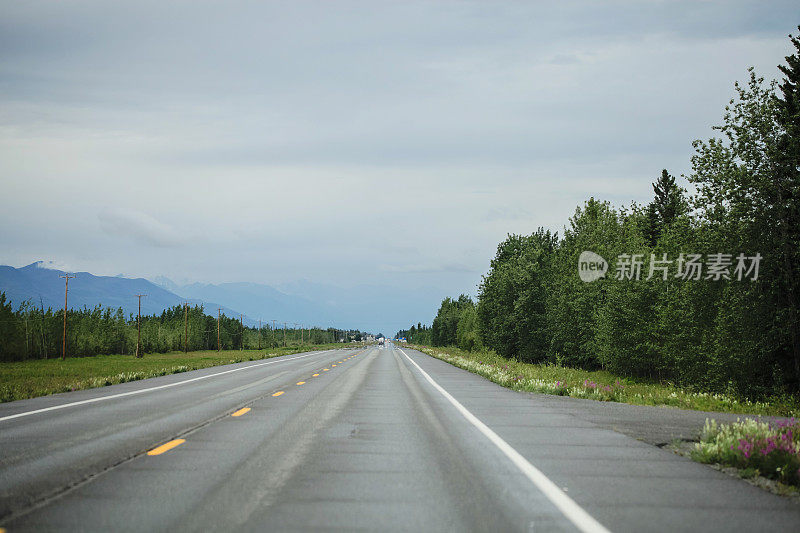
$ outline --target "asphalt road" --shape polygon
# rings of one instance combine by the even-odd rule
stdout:
[[[9,532],[51,530],[106,531],[186,531],[209,530],[276,531],[322,529],[454,531],[799,531],[800,506],[655,446],[659,441],[693,431],[703,415],[518,393],[415,351],[388,346],[311,353],[214,368],[91,390],[0,404],[0,525]]]

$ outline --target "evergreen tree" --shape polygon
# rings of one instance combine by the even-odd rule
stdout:
[[[665,227],[670,225],[681,215],[687,211],[687,203],[685,199],[683,190],[676,184],[674,177],[669,174],[667,170],[663,169],[661,175],[652,185],[655,197],[645,210],[644,227],[644,233],[650,245],[654,247]]]
[[[779,86],[781,94],[777,99],[777,121],[782,130],[778,138],[775,154],[777,162],[776,197],[781,248],[778,252],[780,264],[781,306],[785,311],[792,357],[797,380],[797,385],[800,390],[800,328],[798,313],[800,305],[800,204],[800,145],[800,38],[789,35],[796,53],[785,57],[786,64],[778,67],[785,76]]]

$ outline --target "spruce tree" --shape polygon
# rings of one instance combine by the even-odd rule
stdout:
[[[779,85],[780,94],[777,98],[777,113],[776,120],[781,128],[774,156],[776,167],[775,177],[776,207],[778,214],[778,229],[782,249],[777,251],[780,261],[782,293],[788,324],[791,346],[791,353],[798,382],[796,386],[800,389],[800,318],[797,313],[800,306],[800,230],[800,151],[800,38],[789,35],[796,53],[785,57],[786,64],[778,67],[785,76]]]
[[[686,212],[686,202],[681,188],[676,184],[675,179],[667,170],[663,169],[661,175],[652,185],[655,197],[645,210],[644,227],[644,233],[651,246],[655,246],[664,228],[672,224],[676,218]]]

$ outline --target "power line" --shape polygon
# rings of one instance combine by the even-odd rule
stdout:
[[[184,352],[188,354],[188,312],[192,304],[186,300],[163,312],[160,317],[156,314],[143,316],[141,312],[141,298],[147,294],[134,294],[137,298],[137,312],[134,325],[132,312],[126,317],[121,306],[114,315],[110,307],[104,311],[99,305],[91,310],[85,306],[81,309],[73,310],[72,319],[76,329],[75,345],[72,349],[76,354],[93,355],[98,349],[81,343],[80,331],[85,327],[109,328],[112,333],[102,340],[103,348],[129,354],[130,328],[136,326],[135,356],[141,359],[144,355],[143,339],[147,339],[149,348],[159,352],[179,349],[182,339]],[[48,339],[45,330],[58,325],[57,313],[45,312],[42,300],[40,310],[25,301],[13,318],[0,318],[0,324],[18,324],[19,336],[25,335],[25,355],[39,351],[45,359],[54,339]],[[202,319],[194,318],[196,336],[199,342],[198,349],[209,349],[213,338],[213,317],[204,315]],[[300,328],[300,345],[305,346],[305,324],[295,323],[293,333],[288,332],[288,322],[281,322],[272,318],[271,345],[277,348],[276,330],[279,323],[283,324],[283,346],[288,348],[288,343]],[[68,302],[68,280],[76,278],[73,273],[59,276],[65,280],[65,298],[62,321],[62,361],[66,356],[66,340],[70,309]],[[328,335],[319,335],[316,331],[325,332],[315,326],[309,326],[309,342],[326,341]],[[263,329],[270,326],[263,324],[263,319],[259,317],[257,335],[257,350],[263,349]],[[244,349],[244,343],[248,335],[243,324],[243,313],[240,313],[240,350]],[[226,336],[235,338],[234,318],[226,318]],[[217,325],[217,336],[218,352],[221,352],[221,308],[218,308]],[[184,335],[180,336],[179,319],[179,309],[181,305],[184,312]],[[41,337],[34,332],[37,313],[40,317]],[[332,328],[327,328],[335,341],[337,331]],[[193,306],[193,311],[204,309],[201,304]],[[246,329],[256,329],[254,325]],[[143,338],[142,325],[145,325]],[[229,347],[235,349],[235,343]]]

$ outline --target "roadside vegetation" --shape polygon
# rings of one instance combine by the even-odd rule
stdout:
[[[459,361],[508,383],[519,376],[519,386],[551,393],[691,408],[767,414],[792,414],[800,396],[800,41],[791,38],[796,51],[781,68],[784,79],[767,83],[751,70],[747,84],[735,84],[735,96],[725,108],[718,138],[695,141],[690,173],[685,177],[693,190],[690,195],[666,169],[654,180],[652,202],[618,207],[593,197],[575,210],[561,236],[541,228],[529,235],[510,235],[500,244],[478,289],[477,302],[467,296],[443,300],[431,326],[419,323],[396,334],[412,343],[437,347],[459,346]],[[587,283],[578,275],[583,252],[594,252],[607,262],[605,276]],[[488,359],[487,349],[503,359]],[[514,369],[499,374],[498,366]],[[693,256],[697,269],[688,269]]]
[[[533,364],[501,356],[490,350],[467,351],[454,347],[435,347],[413,346],[418,350],[451,364],[482,376],[500,385],[519,391],[534,392],[605,401],[612,401],[640,405],[663,406],[706,411],[775,416],[800,416],[800,402],[791,396],[775,397],[759,401],[752,401],[723,394],[689,390],[670,384],[622,376],[603,370],[591,371],[561,366],[549,363]]]
[[[692,459],[703,463],[723,465],[738,468],[742,477],[749,478],[763,476],[789,486],[800,487],[800,421],[793,419],[774,422],[765,422],[749,419],[731,424],[717,424],[713,419],[706,422],[700,441],[692,452]]]
[[[0,364],[0,401],[5,402],[110,385],[227,364],[264,359],[290,354],[324,349],[348,347],[353,345],[337,343],[330,344],[283,347],[266,350],[234,350],[156,353],[139,358],[128,355],[103,355],[75,358],[19,361]]]
[[[366,336],[361,331],[329,328],[273,328],[267,323],[260,328],[243,325],[239,319],[225,316],[208,316],[202,306],[183,307],[176,306],[165,310],[159,315],[142,316],[140,321],[142,349],[146,353],[165,353],[183,350],[185,346],[191,351],[204,350],[217,350],[218,346],[223,350],[238,349],[248,350],[323,344],[341,341],[359,341]],[[30,301],[24,302],[15,309],[7,300],[5,294],[0,290],[0,362],[61,357],[63,332],[63,310],[45,309]],[[132,314],[126,317],[121,309],[97,307],[93,309],[71,309],[67,311],[67,356],[87,357],[108,354],[135,354],[138,337],[137,318]]]

